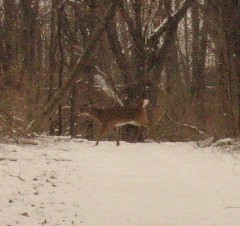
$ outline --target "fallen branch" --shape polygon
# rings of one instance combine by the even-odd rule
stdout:
[[[208,138],[209,136],[209,135],[205,133],[205,132],[199,129],[195,126],[193,126],[189,124],[178,122],[172,119],[169,115],[170,114],[166,114],[165,117],[166,117],[174,124],[178,126],[188,128],[193,130],[204,136],[206,137],[204,138]]]
[[[154,124],[158,124],[158,122],[162,121],[163,118],[166,118],[167,119],[174,124],[180,127],[183,127],[191,129],[197,132],[202,135],[206,138],[207,138],[211,137],[206,133],[203,131],[199,129],[195,126],[185,123],[178,122],[171,118],[167,112],[165,111],[162,115]]]

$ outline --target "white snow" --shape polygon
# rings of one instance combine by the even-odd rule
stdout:
[[[101,142],[97,148],[92,145],[96,142],[90,142],[82,140],[72,140],[65,138],[45,138],[37,139],[38,145],[34,146],[27,146],[0,144],[0,226],[12,225],[35,226],[39,225],[82,226],[236,226],[240,226],[240,162],[238,157],[218,151],[215,147],[200,149],[193,143],[158,143],[132,144],[121,142],[121,147],[116,147],[114,142]]]
[[[145,99],[144,98],[142,107],[145,108],[149,103],[149,99]]]

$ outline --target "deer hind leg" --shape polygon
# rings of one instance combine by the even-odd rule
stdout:
[[[99,133],[98,132],[97,140],[95,145],[96,147],[99,143],[99,142],[109,130],[109,125],[107,124],[103,124],[101,129]]]

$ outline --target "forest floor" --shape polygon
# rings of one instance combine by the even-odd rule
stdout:
[[[228,226],[239,226],[240,218],[240,161],[239,146],[217,145],[205,148],[200,148],[194,142],[184,143],[144,143],[132,144],[121,142],[121,147],[116,147],[114,142],[100,142],[98,147],[93,146],[94,143],[78,139],[74,140],[66,138],[52,138],[44,137],[36,139],[37,145],[26,145],[0,144],[0,226],[36,226],[40,225],[81,226]]]

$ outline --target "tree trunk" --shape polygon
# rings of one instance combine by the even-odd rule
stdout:
[[[14,68],[16,64],[17,52],[16,40],[17,32],[16,19],[17,21],[16,14],[17,6],[15,0],[9,1],[10,0],[5,0],[3,1],[4,11],[4,16],[5,20],[4,21],[4,37],[5,49],[4,54],[1,56],[4,57],[3,65],[2,65],[4,76],[4,80],[5,86],[10,87],[14,87],[15,83],[15,79]]]
[[[232,84],[233,80],[233,62],[232,55],[234,54],[233,45],[233,30],[234,20],[232,11],[234,10],[232,0],[221,0],[220,5],[222,12],[220,18],[222,23],[220,27],[221,36],[219,38],[219,42],[217,47],[219,55],[218,60],[220,80],[219,79],[220,93],[220,114],[222,118],[222,122],[223,126],[224,136],[235,136],[236,134],[237,125],[235,119],[233,101],[233,88]]]
[[[240,1],[232,0],[233,16],[233,50],[234,55],[233,59],[234,65],[234,72],[238,82],[238,90],[237,95],[238,93],[238,133],[240,136]]]
[[[166,84],[166,110],[173,118],[177,119],[177,113],[178,107],[175,105],[177,105],[176,98],[179,94],[179,90],[178,90],[181,86],[181,82],[179,78],[180,74],[179,64],[178,59],[178,47],[176,41],[177,37],[175,37],[175,39],[172,44],[169,48],[169,52],[166,56],[165,68]],[[170,0],[164,2],[165,14],[167,15],[171,15],[172,13],[172,1],[168,1]]]
[[[36,3],[35,4],[33,0],[21,0],[20,3],[21,8],[22,12],[22,20],[23,24],[22,31],[22,36],[21,43],[23,59],[23,70],[26,77],[26,88],[27,106],[28,104],[27,111],[27,117],[28,121],[31,121],[33,117],[33,107],[35,96],[35,91],[34,87],[35,85],[34,81],[36,77],[36,64],[35,65],[36,60],[35,56],[36,56],[35,52],[36,36],[36,20],[37,16],[36,9],[36,5],[38,2]]]
[[[115,58],[119,69],[121,73],[125,84],[128,84],[133,81],[131,72],[129,69],[130,66],[123,51],[119,38],[117,33],[116,22],[117,21],[114,20],[110,21],[106,28],[106,30],[110,46],[113,54]]]
[[[204,96],[206,85],[205,86],[204,76],[205,68],[206,46],[206,38],[205,21],[203,21],[203,24],[202,33],[201,35],[200,28],[200,15],[198,6],[197,4],[192,7],[192,30],[193,34],[192,49],[192,76],[194,80],[194,101],[196,105],[195,112],[196,117],[197,115],[197,120],[198,126],[203,129],[206,127],[206,118],[207,120],[205,105],[205,100]]]
[[[54,95],[54,76],[56,73],[56,51],[57,47],[56,36],[55,21],[56,23],[56,15],[55,11],[57,4],[56,5],[56,0],[52,0],[51,23],[50,27],[51,27],[50,41],[49,54],[49,86],[48,97],[47,101],[49,102]],[[53,119],[54,118],[50,117],[49,122],[49,131],[50,135],[54,135],[54,126]]]
[[[64,9],[64,5],[63,5],[58,8],[57,26],[57,36],[58,44],[59,56],[59,60],[58,79],[58,89],[61,90],[63,83],[64,64],[64,53],[62,37],[63,23],[63,17]],[[63,120],[62,107],[62,103],[60,102],[58,106],[58,134],[59,136],[62,135],[63,131]]]
[[[184,41],[185,57],[185,77],[184,75],[185,79],[187,88],[189,90],[191,82],[190,69],[190,59],[189,42],[189,32],[188,19],[188,15],[185,15],[184,20]]]

